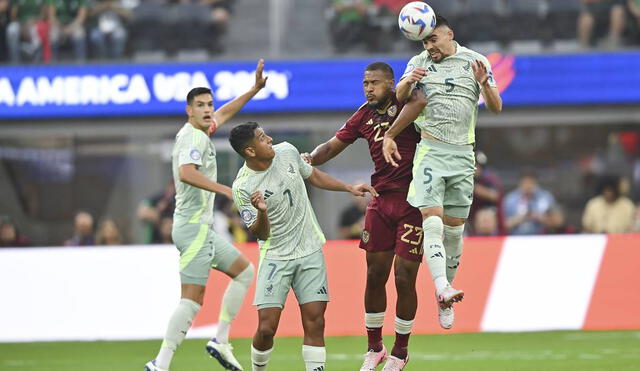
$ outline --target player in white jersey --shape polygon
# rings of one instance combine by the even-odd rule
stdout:
[[[292,287],[299,304],[304,334],[302,353],[307,371],[324,371],[326,357],[324,338],[324,314],[328,298],[328,289],[324,259],[321,248],[326,241],[318,224],[306,192],[305,181],[319,188],[336,191],[344,191],[363,197],[365,191],[377,196],[376,191],[368,184],[347,185],[314,168],[303,160],[295,146],[285,142],[272,146],[272,140],[256,122],[248,122],[232,129],[229,140],[232,146],[246,161],[233,184],[233,197],[243,220],[253,234],[258,238],[260,247],[260,263],[258,271],[254,304],[258,307],[259,325],[252,342],[251,355],[254,371],[266,370],[273,347],[273,341],[288,292]]]
[[[401,113],[392,126],[385,134],[383,148],[385,159],[395,165],[395,159],[401,159],[394,138],[412,121],[420,129],[422,138],[414,155],[413,176],[407,198],[411,205],[420,209],[423,219],[424,251],[436,289],[436,295],[439,305],[439,321],[442,328],[451,328],[454,318],[452,303],[461,300],[465,293],[450,286],[457,271],[462,250],[462,238],[465,220],[468,216],[473,194],[475,127],[479,97],[483,97],[487,108],[493,113],[501,113],[502,101],[493,77],[490,64],[484,56],[460,45],[454,39],[454,33],[446,19],[438,14],[435,30],[422,41],[425,51],[410,60],[403,76],[396,89],[398,99],[406,99],[414,88],[423,90],[427,98],[427,106],[417,117]]]
[[[219,193],[232,200],[231,188],[217,182],[216,151],[208,136],[230,119],[256,94],[265,86],[267,78],[263,76],[264,61],[260,60],[257,67],[254,86],[247,92],[215,110],[211,90],[205,87],[195,88],[188,93],[186,111],[189,118],[177,135],[172,155],[173,175],[176,187],[176,204],[172,234],[173,240],[180,253],[181,300],[169,322],[165,337],[156,359],[147,363],[144,370],[153,371],[168,370],[174,353],[184,338],[195,316],[203,304],[206,283],[211,269],[219,270],[232,278],[222,299],[217,334],[207,344],[206,349],[211,356],[217,359],[225,369],[237,371],[243,369],[232,353],[232,347],[228,341],[230,324],[238,312],[248,288],[253,281],[254,271],[253,265],[229,242],[218,236],[213,230],[213,207],[215,194]]]

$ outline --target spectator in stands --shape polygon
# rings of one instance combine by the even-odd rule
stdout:
[[[87,9],[87,0],[52,0],[52,4],[49,8],[48,18],[51,25],[51,42],[52,56],[54,60],[59,59],[59,50],[61,46],[68,42],[72,42],[73,54],[76,61],[84,61],[86,58],[86,37],[85,24],[88,12]]]
[[[380,29],[371,22],[372,16],[377,10],[372,0],[332,0],[332,6],[328,10],[326,15],[329,20],[329,29],[332,42],[334,48],[337,53],[344,53],[356,45],[360,42],[365,41],[368,51],[376,51],[379,47],[378,42],[380,35]]]
[[[492,207],[484,207],[475,210],[475,216],[472,225],[472,235],[477,236],[494,236],[499,234],[498,221],[498,213],[496,208]]]
[[[123,245],[121,234],[117,225],[113,219],[107,218],[100,223],[96,237],[96,245]]]
[[[76,213],[74,220],[74,232],[73,236],[64,243],[65,246],[91,246],[95,245],[94,230],[94,220],[91,214],[85,211],[80,211]]]
[[[620,194],[620,178],[613,176],[606,176],[601,181],[598,188],[598,195],[587,202],[582,218],[583,233],[627,233],[632,231],[636,211],[633,202],[628,198]]]
[[[173,217],[165,216],[160,221],[158,231],[159,229],[159,240],[155,243],[164,244],[173,244],[172,234],[173,222]]]
[[[595,38],[593,36],[594,32],[598,32],[600,24],[606,23],[607,17],[609,26],[608,33],[608,46],[614,48],[620,45],[620,43],[625,24],[625,15],[624,0],[582,0],[582,8],[578,18],[577,33],[580,44],[585,48],[591,47],[594,43]]]
[[[640,202],[636,207],[636,211],[633,224],[632,231],[634,233],[640,233]]]
[[[160,192],[145,200],[139,205],[137,213],[138,219],[145,223],[145,234],[143,238],[143,243],[147,244],[164,243],[161,241],[166,240],[166,236],[162,237],[160,231],[161,221],[165,218],[173,218],[173,214],[175,207],[175,187],[173,179],[170,179],[164,191]]]
[[[640,44],[640,0],[628,0],[627,2],[627,6],[629,10],[629,12],[634,19],[636,23],[635,28],[635,40],[634,40],[636,44]]]
[[[559,205],[555,205],[549,209],[545,215],[544,222],[545,227],[543,234],[573,234],[577,232],[576,228],[568,223],[566,219],[564,211]]]
[[[91,21],[90,36],[92,46],[96,49],[98,57],[102,59],[121,59],[124,55],[125,48],[128,38],[127,23],[131,16],[132,7],[138,5],[127,0],[94,0],[91,8],[89,12]]]
[[[210,26],[210,32],[207,33],[210,35],[210,42],[209,49],[214,54],[219,54],[225,51],[221,42],[222,37],[226,32],[231,18],[232,8],[235,0],[200,0],[200,3],[211,8],[210,17],[211,21]]]
[[[9,56],[12,63],[20,63],[23,53],[31,61],[40,61],[42,58],[43,45],[44,37],[48,42],[48,25],[44,20],[47,7],[45,0],[16,0],[12,2],[10,20],[6,30],[6,37]]]
[[[504,234],[506,233],[502,208],[503,196],[503,189],[501,181],[495,173],[487,169],[488,158],[483,151],[476,151],[476,167],[474,179],[475,184],[474,189],[474,197],[468,218],[470,229],[469,233],[474,235],[473,228],[475,215],[478,210],[486,208],[493,208],[496,214],[497,230],[497,234]]]
[[[9,0],[0,0],[0,63],[4,62],[8,60],[7,35],[6,31],[8,26],[10,22],[10,17],[11,9]]]
[[[518,188],[506,195],[503,206],[506,223],[506,227],[509,234],[518,235],[529,235],[542,234],[544,230],[544,216],[548,211],[555,204],[555,200],[551,193],[539,187],[536,175],[532,170],[528,169],[523,171],[520,177]]]
[[[19,233],[18,229],[14,222],[8,217],[3,217],[0,221],[0,247],[21,247],[28,246],[28,242],[27,238],[23,235]]]
[[[351,203],[346,208],[342,210],[340,217],[338,233],[338,238],[343,239],[360,239],[364,228],[364,218],[367,206],[371,198],[367,197],[353,197]]]

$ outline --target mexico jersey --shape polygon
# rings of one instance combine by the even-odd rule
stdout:
[[[190,123],[186,123],[178,133],[176,139],[172,153],[172,169],[176,192],[176,204],[174,214],[174,224],[195,223],[213,225],[213,208],[215,193],[201,189],[180,181],[179,176],[179,167],[186,164],[194,164],[202,174],[212,181],[217,182],[216,151],[208,136],[204,132],[193,127]]]
[[[391,189],[407,189],[412,179],[412,162],[417,144],[420,139],[420,135],[412,124],[398,134],[395,140],[402,159],[396,161],[399,166],[395,167],[385,161],[382,150],[383,136],[395,120],[404,105],[396,100],[395,93],[388,105],[380,110],[365,104],[356,111],[335,135],[340,141],[351,144],[359,138],[367,139],[371,158],[376,166],[371,178],[371,185],[379,192]]]
[[[304,257],[318,251],[326,241],[324,236],[318,224],[307,194],[304,179],[310,177],[314,168],[302,160],[298,151],[293,145],[285,142],[273,146],[275,155],[269,168],[264,171],[253,171],[245,165],[240,169],[232,187],[234,201],[245,224],[249,227],[257,220],[257,210],[251,203],[251,194],[257,191],[261,191],[267,205],[267,213],[270,223],[270,235],[266,241],[258,240],[261,251],[261,257],[276,260],[289,260]]]
[[[443,59],[440,63],[434,63],[426,50],[410,60],[404,73],[403,78],[407,76],[415,67],[424,67],[427,71],[427,75],[416,85],[421,88],[427,97],[428,104],[415,122],[420,130],[444,142],[459,145],[475,144],[475,128],[477,116],[478,103],[481,91],[481,86],[475,79],[471,65],[478,59],[485,65],[489,74],[488,84],[492,87],[496,86],[489,61],[483,55],[457,44],[456,53]]]

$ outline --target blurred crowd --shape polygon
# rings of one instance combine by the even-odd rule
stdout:
[[[446,16],[454,27],[457,40],[464,44],[475,41],[481,42],[496,41],[503,47],[509,47],[513,42],[535,40],[548,47],[558,40],[577,40],[579,45],[584,48],[598,47],[609,48],[616,48],[628,45],[640,45],[640,0],[426,0],[436,11]],[[362,45],[370,52],[387,52],[398,39],[402,39],[397,29],[397,18],[402,7],[412,0],[331,0],[326,12],[328,27],[334,49],[338,53],[343,53]]]
[[[165,52],[170,56],[185,48],[205,48],[212,54],[222,53],[221,39],[230,20],[233,0],[4,0],[0,0],[0,62],[21,63],[57,62],[61,60],[82,62],[88,59],[120,59],[130,56],[135,51]]]

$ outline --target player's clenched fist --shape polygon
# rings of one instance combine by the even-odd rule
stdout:
[[[425,68],[421,67],[417,67],[413,69],[409,75],[405,77],[410,83],[418,82],[427,75],[427,71]]]
[[[259,191],[255,191],[251,196],[251,204],[257,209],[261,211],[266,211],[267,207],[266,203],[264,199],[263,194]]]

